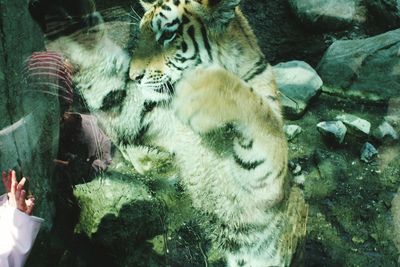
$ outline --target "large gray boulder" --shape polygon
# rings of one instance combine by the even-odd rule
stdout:
[[[304,113],[307,106],[312,99],[319,95],[323,83],[321,79],[313,68],[305,62],[301,61],[289,61],[291,62],[280,63],[274,66],[273,69],[278,87],[281,94],[281,100],[285,115],[288,119],[297,119]]]
[[[294,14],[303,22],[308,25],[321,30],[339,30],[350,26],[356,22],[363,22],[365,19],[360,10],[360,1],[356,0],[288,0]]]
[[[379,102],[386,101],[393,97],[398,97],[400,89],[400,75],[399,71],[400,65],[400,29],[396,30],[372,37],[358,40],[337,41],[330,46],[320,62],[317,70],[324,82],[323,91],[332,94],[347,98],[351,97],[359,100],[371,102]]]

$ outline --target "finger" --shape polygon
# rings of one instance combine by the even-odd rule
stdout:
[[[25,213],[29,215],[32,215],[33,209],[35,205],[33,202],[29,205],[27,205],[27,209],[26,209]]]
[[[16,185],[15,194],[15,196],[18,202],[19,197],[20,199],[21,190],[23,190],[26,179],[23,177],[20,182]]]
[[[16,189],[17,187],[17,183],[16,174],[14,170],[11,171],[10,169],[9,174],[9,179],[11,176],[11,193],[14,194],[15,194]]]
[[[17,198],[17,204],[20,210],[25,211],[26,209],[26,201],[25,203],[26,192],[25,190],[21,190],[20,196],[21,197]]]
[[[25,181],[26,183],[26,179],[24,176],[20,181],[17,186],[17,190],[19,190],[19,191],[23,189],[24,187]]]

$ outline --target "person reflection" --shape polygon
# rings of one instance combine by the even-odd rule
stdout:
[[[40,228],[41,224],[44,220],[38,217],[32,216],[32,214],[35,204],[35,200],[33,196],[28,196],[24,187],[26,180],[24,177],[18,182],[16,176],[16,172],[10,169],[7,174],[4,170],[2,173],[2,180],[6,193],[0,196],[0,267],[18,267],[23,266],[30,252]]]

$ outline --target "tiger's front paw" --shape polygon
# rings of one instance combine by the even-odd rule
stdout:
[[[237,85],[240,80],[226,71],[220,68],[210,67],[211,68],[199,69],[192,71],[178,82],[176,86],[176,94],[173,103],[173,107],[179,119],[192,128],[196,132],[202,134],[207,133],[215,129],[223,127],[230,123],[238,120],[240,111],[236,100],[234,96]]]
[[[127,146],[120,149],[125,159],[129,161],[133,166],[136,171],[140,174],[145,175],[151,173],[157,173],[161,170],[165,172],[169,168],[171,168],[167,166],[171,165],[172,167],[173,156],[166,152],[144,146]]]

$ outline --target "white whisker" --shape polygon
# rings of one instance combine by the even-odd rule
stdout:
[[[136,15],[137,19],[140,21],[142,18],[134,9],[132,5],[131,8],[131,9],[134,15]]]

